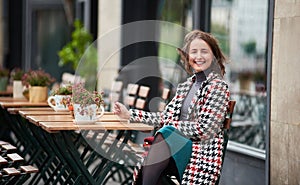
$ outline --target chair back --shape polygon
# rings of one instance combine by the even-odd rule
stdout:
[[[141,109],[141,110],[145,108],[146,103],[147,99],[148,96],[150,91],[150,87],[146,86],[140,86],[137,99],[135,104],[135,108],[140,109]]]
[[[224,127],[225,129],[229,129],[230,127],[230,125],[232,121],[232,117],[234,110],[234,109],[236,102],[235,100],[230,100],[228,104],[228,107],[227,114],[224,121]]]
[[[125,104],[129,106],[129,108],[134,108],[135,104],[138,91],[139,87],[139,85],[137,84],[130,83],[127,85],[127,89],[125,99]]]
[[[138,94],[138,96],[143,98],[147,98],[148,95],[150,90],[150,87],[146,86],[140,86]]]
[[[137,95],[138,89],[139,89],[139,85],[138,84],[134,84],[130,83],[127,85],[127,94],[130,95]]]
[[[164,109],[167,104],[167,102],[170,96],[170,89],[168,88],[164,88],[162,92],[161,98],[162,98],[161,102],[159,103],[159,107],[158,109],[160,112],[164,110]]]
[[[121,81],[115,81],[112,85],[110,92],[110,102],[114,102],[119,101],[121,95],[122,85],[123,87],[123,82]]]
[[[230,125],[232,121],[232,117],[234,110],[234,109],[236,102],[235,100],[229,100],[227,113],[226,117],[224,121],[224,135],[223,152],[221,168],[222,170],[224,162],[227,149],[227,146],[229,138],[228,134],[230,127]],[[216,185],[218,185],[220,180],[220,174],[215,184]]]

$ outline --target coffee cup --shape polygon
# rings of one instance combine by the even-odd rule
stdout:
[[[68,106],[67,104],[71,97],[71,95],[55,95],[53,96],[49,96],[47,100],[49,106],[53,108],[56,111],[68,111]]]

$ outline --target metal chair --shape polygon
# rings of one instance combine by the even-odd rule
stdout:
[[[137,99],[136,98],[135,107],[137,109],[141,109],[141,110],[145,108],[146,103],[147,99],[148,96],[150,91],[150,87],[146,86],[140,86]]]
[[[158,108],[160,112],[164,110],[165,107],[170,96],[170,89],[168,88],[164,88],[162,92],[161,99],[162,97],[162,100],[159,105],[159,108]]]
[[[23,157],[18,154],[17,152],[17,148],[9,143],[4,141],[0,141],[0,154],[1,152],[0,159],[0,167],[1,165],[0,172],[0,184],[4,183],[5,184],[22,184],[26,181],[31,177],[31,174],[39,172],[38,168],[35,167],[31,165],[27,165],[26,162]]]
[[[112,85],[109,96],[110,101],[109,99],[110,104],[111,103],[113,103],[120,100],[121,94],[122,93],[121,90],[122,92],[123,82],[121,81],[115,81]],[[112,111],[112,107],[114,106],[110,106],[110,111]]]
[[[129,83],[127,86],[127,94],[125,98],[125,103],[128,107],[129,105],[129,108],[134,108],[136,100],[139,87],[139,86],[140,85],[136,84]]]

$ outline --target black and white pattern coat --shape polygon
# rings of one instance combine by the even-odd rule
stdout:
[[[183,175],[181,184],[215,184],[220,174],[221,170],[223,151],[224,134],[223,129],[223,123],[226,115],[229,99],[229,91],[227,83],[223,81],[221,77],[215,73],[211,72],[201,86],[194,96],[188,108],[188,121],[179,121],[180,113],[183,102],[195,80],[195,75],[187,79],[187,81],[178,85],[176,93],[174,97],[166,107],[163,112],[148,112],[134,109],[130,110],[131,116],[131,121],[143,122],[150,125],[159,126],[170,125],[174,127],[187,137],[191,139],[193,143],[192,148],[192,154],[189,162],[187,165]]]

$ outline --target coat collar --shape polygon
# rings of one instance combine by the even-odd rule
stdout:
[[[188,117],[192,116],[192,112],[193,112],[195,105],[196,107],[196,102],[198,101],[198,97],[200,97],[203,88],[210,82],[215,79],[222,79],[222,77],[218,74],[213,71],[211,71],[208,75],[205,81],[203,81],[200,87],[195,94],[189,106],[188,110],[189,114]],[[182,101],[184,100],[187,95],[189,91],[196,79],[196,74],[195,74],[188,78],[186,82],[182,84],[180,92],[181,92],[180,98],[181,96],[181,98],[177,105],[179,110],[180,110],[182,105]]]
[[[201,89],[210,82],[215,79],[222,79],[221,75],[213,71],[211,71],[206,78],[205,82],[204,80],[203,82],[200,89]],[[191,87],[191,85],[195,82],[196,78],[196,74],[193,74],[192,76],[188,78],[186,82],[185,82],[182,84],[190,87]],[[189,90],[188,88],[187,90]]]

